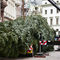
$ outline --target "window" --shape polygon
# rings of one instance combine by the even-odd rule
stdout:
[[[41,14],[42,13],[42,9],[40,9]]]
[[[58,0],[57,3],[59,2]]]
[[[53,13],[53,9],[51,9],[51,15]]]
[[[57,13],[59,13],[59,10],[57,8]]]
[[[47,2],[44,3],[47,4]]]
[[[37,8],[39,7],[35,7],[35,10],[39,9]]]
[[[60,30],[59,32],[59,37],[60,35]]]
[[[45,14],[47,14],[47,10],[45,10]]]
[[[60,19],[56,18],[56,24],[57,26],[59,21],[58,20]]]
[[[53,18],[50,18],[50,25],[54,24],[53,23]]]
[[[56,31],[59,31],[59,29],[56,29]]]

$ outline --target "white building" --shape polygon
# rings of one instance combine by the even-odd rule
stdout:
[[[12,20],[16,19],[16,13],[17,15],[16,10],[16,8],[19,4],[20,0],[8,0],[7,2],[7,6],[4,11],[4,17],[5,19],[3,20]]]
[[[60,13],[51,3],[50,4],[48,0],[42,0],[42,6],[41,4],[42,9],[42,13],[41,13],[43,17],[45,17],[46,18],[48,23],[51,28],[55,28],[53,29],[58,31],[56,33],[57,36],[60,35]],[[60,0],[53,0],[58,4],[56,5],[60,6]],[[56,49],[60,48],[60,46],[56,45],[54,45],[54,50],[58,50]]]
[[[50,26],[50,27],[55,29],[56,31],[58,29],[60,32],[60,13],[51,3],[50,4],[48,0],[42,0],[42,6],[41,4],[42,10],[42,16],[46,18],[48,23]],[[56,5],[60,6],[60,0],[53,0],[58,4]]]
[[[35,15],[38,14],[36,15],[40,15],[40,11],[41,13],[40,8],[41,7],[40,4],[42,3],[38,4],[38,1],[42,1],[40,0],[36,1],[38,0],[30,0],[30,5],[28,15],[33,15],[31,14]]]

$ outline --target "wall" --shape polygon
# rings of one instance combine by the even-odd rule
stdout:
[[[13,0],[8,0],[7,4],[8,4],[6,8],[5,7],[4,16],[5,17],[9,18],[13,20],[16,19],[16,10],[15,1]]]
[[[60,12],[57,13],[57,9],[53,6],[46,0],[43,0],[42,3],[41,7],[42,5],[42,16],[46,18],[48,23],[50,26],[51,27],[55,29],[55,30],[58,29],[60,30],[59,27],[60,29]],[[59,19],[58,24],[57,26],[56,24],[56,20],[57,16],[59,18],[58,21]],[[51,26],[50,22],[50,18],[53,18],[52,24],[53,23]],[[59,0],[55,0],[56,2],[59,1],[58,6],[60,6],[60,1]],[[53,13],[51,15],[51,9],[53,9]],[[47,14],[45,14],[45,10],[47,10]],[[46,4],[45,5],[45,3],[46,3]]]

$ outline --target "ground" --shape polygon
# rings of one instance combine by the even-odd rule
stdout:
[[[20,58],[16,59],[3,59],[6,60],[60,60],[60,51],[52,51],[54,52],[49,52],[49,56],[46,56],[46,58],[38,58],[32,57],[26,58],[22,58],[18,59]],[[2,60],[1,58],[0,60]]]

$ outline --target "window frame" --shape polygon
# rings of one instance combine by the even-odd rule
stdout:
[[[47,10],[45,10],[45,14],[47,14]]]
[[[56,17],[56,25],[59,25],[59,17]]]
[[[53,10],[52,8],[50,13],[53,14]]]
[[[50,17],[50,25],[53,25],[53,17]]]

